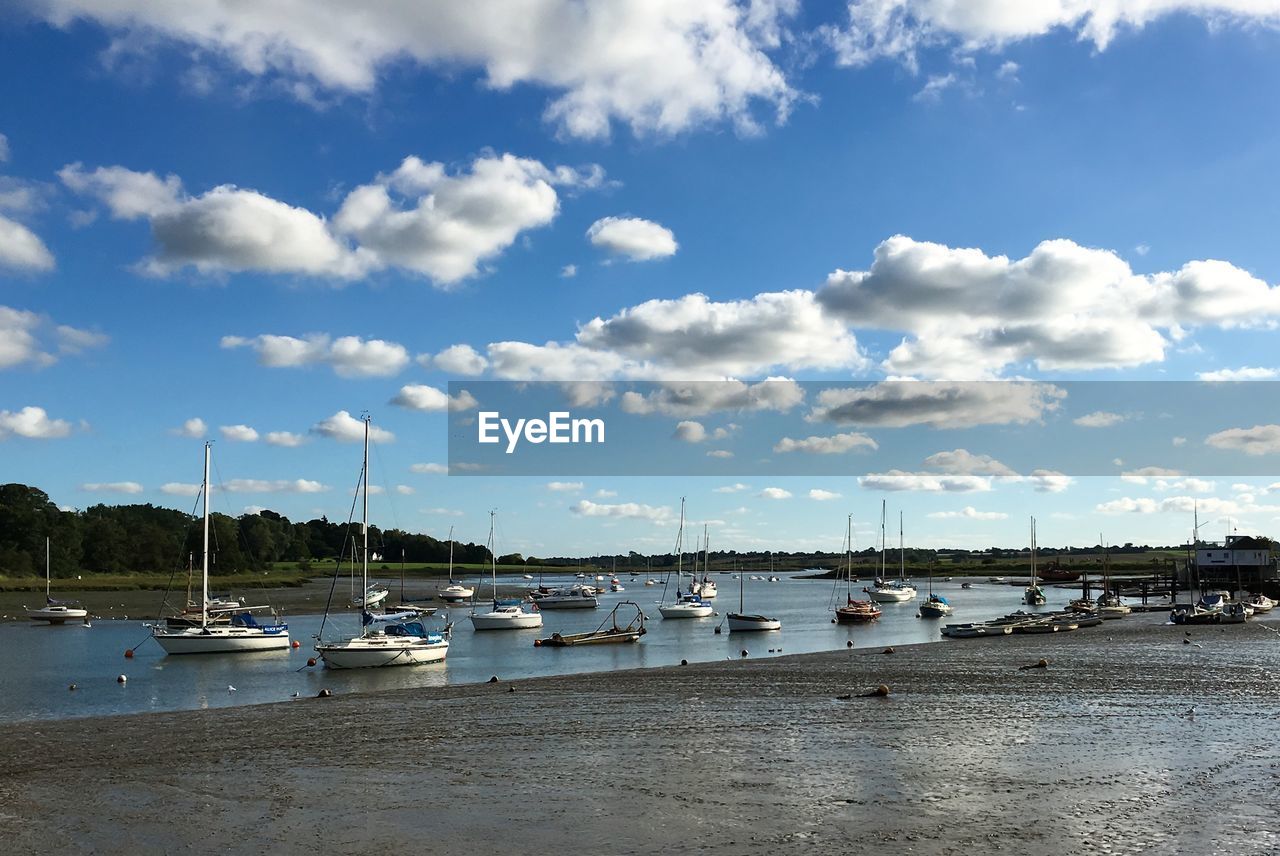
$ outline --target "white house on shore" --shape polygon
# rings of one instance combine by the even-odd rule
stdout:
[[[1273,542],[1265,538],[1240,535],[1228,535],[1222,545],[1203,542],[1196,545],[1196,568],[1202,583],[1218,583],[1234,588],[1238,579],[1245,588],[1277,580],[1277,569]]]

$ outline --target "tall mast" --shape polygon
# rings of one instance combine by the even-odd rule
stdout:
[[[496,546],[494,542],[494,518],[497,510],[491,510],[490,514],[491,522],[489,537],[489,547],[491,554],[491,562],[493,593],[494,608],[497,608],[496,585]]]
[[[683,553],[682,542],[683,529],[685,510],[685,497],[681,497],[681,504],[679,525],[676,544],[677,560],[677,583],[676,590],[677,596],[676,600],[679,601],[679,589],[681,584],[682,564],[682,557]]]
[[[852,514],[847,516],[847,526],[845,544],[845,564],[846,562],[847,601],[851,599],[852,565],[851,551],[852,551],[851,529],[852,525]]]
[[[46,602],[50,601],[51,593],[51,576],[50,553],[50,538],[46,535]]]
[[[883,581],[885,575],[886,563],[885,546],[886,548],[886,524],[887,502],[882,499],[882,514],[880,562],[880,577]]]
[[[201,626],[206,628],[208,621],[208,603],[209,599],[208,582],[209,550],[209,517],[210,467],[211,441],[205,444],[202,494],[203,498],[203,535],[202,558],[202,593]]]
[[[903,513],[900,509],[900,571],[899,576],[900,580],[905,580],[904,538],[903,533]]]
[[[453,549],[454,545],[453,538],[453,528],[451,525],[449,532],[449,581],[452,586],[454,581],[452,576],[453,568]]]
[[[362,598],[367,598],[368,592],[368,461],[370,416],[366,414],[364,420],[365,424],[364,437],[364,459],[362,471],[362,487],[363,501],[362,524]]]

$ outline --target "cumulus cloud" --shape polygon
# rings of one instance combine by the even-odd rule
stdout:
[[[302,435],[286,431],[273,431],[266,434],[263,438],[267,444],[280,447],[295,447],[303,445],[306,441],[306,437]]]
[[[799,452],[811,454],[840,454],[857,450],[874,450],[879,448],[878,443],[873,438],[861,433],[850,432],[828,436],[812,436],[802,439],[796,439],[785,437],[779,440],[773,447],[774,452],[781,453]]]
[[[1034,363],[1041,371],[1070,371],[1130,367],[1163,360],[1169,341],[1194,326],[1232,327],[1256,324],[1280,315],[1280,291],[1230,263],[1212,260],[1190,261],[1176,271],[1137,275],[1115,252],[1084,247],[1065,239],[1043,241],[1021,260],[989,255],[978,249],[955,248],[896,235],[879,244],[869,271],[834,271],[816,297],[827,312],[860,326],[908,333],[881,364],[889,374],[950,379],[994,378],[1009,367]]]
[[[570,511],[578,516],[635,519],[647,520],[660,523],[666,522],[674,518],[671,508],[635,503],[603,504],[582,499],[570,507]]]
[[[483,373],[488,366],[488,361],[471,346],[463,343],[446,348],[435,355],[433,361],[435,367],[442,371],[456,375],[475,376]]]
[[[784,489],[776,487],[766,487],[756,495],[759,497],[774,500],[782,500],[791,498],[792,494],[788,491]]]
[[[341,410],[333,415],[313,425],[309,432],[317,435],[344,442],[354,442],[363,441],[366,423],[353,417],[345,410]],[[394,442],[395,436],[389,431],[376,426],[369,425],[369,439],[376,442]]]
[[[1072,478],[1060,472],[1046,469],[1036,469],[1026,479],[1036,491],[1046,493],[1059,493],[1067,490],[1074,481]]]
[[[931,47],[951,47],[963,55],[981,50],[997,51],[1010,44],[1063,30],[1103,51],[1124,28],[1137,30],[1162,17],[1178,14],[1198,16],[1214,27],[1230,22],[1280,24],[1280,8],[1268,0],[1050,0],[1033,3],[957,3],[946,0],[848,0],[846,22],[823,30],[841,65],[861,66],[882,58],[901,61],[914,70],[920,50]],[[1010,74],[1016,74],[1016,63]]]
[[[448,474],[448,468],[446,465],[435,463],[415,463],[410,466],[410,471],[417,474]]]
[[[1250,428],[1232,428],[1217,432],[1207,437],[1205,441],[1206,445],[1220,449],[1238,451],[1254,456],[1274,453],[1280,451],[1280,425],[1268,424],[1264,425],[1256,425]]]
[[[545,486],[547,490],[555,492],[578,492],[584,489],[584,484],[581,482],[573,482],[553,481],[547,483]]]
[[[65,325],[56,325],[47,317],[33,312],[0,305],[0,370],[25,365],[43,367],[56,363],[60,355],[78,354],[85,350],[105,346],[110,339],[106,335]]]
[[[42,240],[26,226],[4,215],[0,215],[0,271],[8,271],[21,273],[47,272],[55,267],[54,257]]]
[[[672,231],[655,222],[639,218],[605,217],[594,222],[587,231],[587,236],[591,244],[612,254],[633,261],[643,261],[672,256],[676,253],[678,246]]]
[[[230,479],[223,488],[228,492],[237,493],[296,493],[307,494],[328,491],[330,487],[316,481],[303,479],[281,480],[241,479]]]
[[[534,86],[552,93],[543,117],[567,136],[594,139],[607,137],[615,120],[639,134],[670,135],[709,123],[730,122],[741,134],[757,132],[761,107],[783,122],[798,95],[767,53],[777,47],[796,3],[755,1],[744,7],[729,0],[686,0],[678,3],[626,0],[599,6],[564,0],[477,0],[462,13],[448,4],[378,4],[360,8],[339,0],[317,0],[303,16],[287,3],[274,0],[246,5],[211,4],[197,16],[180,7],[141,0],[123,0],[107,5],[91,0],[49,0],[36,8],[43,19],[63,28],[81,19],[97,22],[113,35],[113,51],[147,50],[161,38],[179,43],[181,55],[196,56],[202,76],[227,66],[256,80],[274,81],[306,100],[324,93],[371,93],[383,71],[414,64],[448,72],[461,68],[482,70],[484,85],[499,91]]]
[[[1072,420],[1074,425],[1087,428],[1101,428],[1110,427],[1124,422],[1128,417],[1121,414],[1104,411],[1096,411]]]
[[[924,460],[923,465],[928,469],[950,474],[984,475],[997,476],[1012,476],[1017,475],[1013,470],[991,456],[974,454],[963,448],[949,451],[942,451],[929,456]]]
[[[191,497],[197,496],[201,493],[202,487],[198,484],[179,483],[175,482],[170,482],[161,485],[159,489],[161,493],[168,495]]]
[[[1185,475],[1181,470],[1156,466],[1148,466],[1122,472],[1121,480],[1127,483],[1145,485],[1151,478],[1175,478]]]
[[[20,437],[30,439],[51,439],[67,437],[73,428],[69,422],[61,419],[51,419],[43,408],[36,406],[27,406],[16,412],[0,409],[0,440],[5,440],[11,437]]]
[[[249,348],[257,354],[259,364],[268,367],[304,367],[314,365],[328,365],[338,376],[351,378],[392,376],[403,370],[410,361],[408,350],[400,344],[377,339],[364,340],[356,336],[346,336],[335,339],[326,334],[314,333],[300,337],[266,334],[253,337],[225,336],[220,340],[221,347],[226,349]]]
[[[769,378],[753,384],[735,380],[713,381],[698,381],[685,383],[665,382],[646,392],[629,391],[623,394],[619,404],[623,412],[637,415],[660,414],[674,416],[699,416],[721,411],[788,411],[803,402],[805,393],[799,384],[788,378]]]
[[[865,489],[885,491],[909,491],[957,493],[987,491],[992,490],[992,479],[988,477],[969,475],[943,475],[932,473],[913,473],[894,469],[883,473],[868,474],[858,478],[859,485]]]
[[[461,390],[455,395],[451,396],[435,387],[421,384],[409,384],[402,387],[396,396],[391,399],[390,403],[400,407],[426,412],[455,412],[468,410],[476,407],[477,401],[467,390]]]
[[[136,482],[130,481],[125,481],[121,482],[99,483],[84,483],[80,485],[80,490],[88,492],[136,494],[141,493],[144,489],[142,485]]]
[[[180,427],[173,429],[171,433],[181,436],[196,439],[205,438],[208,433],[208,426],[200,417],[195,417],[185,421]]]
[[[701,423],[694,421],[683,421],[678,423],[672,438],[683,442],[694,443],[704,442],[707,438],[707,432],[705,428]]]
[[[243,424],[228,426],[221,426],[219,430],[223,438],[230,441],[243,442],[256,442],[259,436],[257,431],[251,427]]]
[[[1001,512],[980,511],[972,506],[967,506],[958,511],[943,511],[928,513],[927,517],[935,519],[957,519],[980,520],[1003,520],[1008,518],[1008,514]]]
[[[750,489],[750,486],[742,483],[734,483],[734,484],[717,487],[712,491],[718,493],[739,493]]]
[[[560,274],[561,278],[572,278],[576,276],[578,271],[577,266],[573,264],[568,264],[562,267]]]
[[[706,456],[709,457],[719,459],[730,459],[734,457],[734,453],[732,451],[720,449],[710,450],[706,452]]]
[[[1045,413],[1056,410],[1066,392],[1050,384],[1027,382],[886,382],[861,387],[824,389],[807,419],[863,426],[896,427],[926,425],[938,428],[962,428],[993,424],[1024,424],[1040,420]]]
[[[813,500],[820,501],[829,501],[841,498],[843,494],[822,489],[811,489],[808,493],[808,497]]]
[[[555,186],[594,187],[604,180],[598,166],[581,171],[565,167],[550,168],[535,160],[495,154],[475,158],[468,171],[451,174],[444,165],[409,156],[391,174],[381,175],[348,193],[331,220],[248,189],[223,184],[195,197],[184,192],[180,178],[138,172],[117,166],[88,170],[80,164],[69,164],[58,173],[68,189],[99,199],[117,219],[149,221],[156,244],[155,254],[140,265],[144,271],[163,276],[188,266],[204,273],[256,271],[350,280],[392,267],[423,275],[445,288],[478,273],[482,263],[499,255],[524,231],[549,224],[559,211]]]
[[[1199,372],[1197,376],[1199,380],[1213,382],[1270,380],[1280,376],[1280,369],[1261,367],[1246,367],[1236,369],[1222,369],[1213,371]]]

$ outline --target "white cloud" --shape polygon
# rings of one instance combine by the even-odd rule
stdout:
[[[0,164],[8,161],[10,157],[10,148],[7,136],[0,132]]]
[[[941,100],[942,93],[956,84],[958,79],[954,73],[930,75],[925,84],[913,97],[913,101],[928,103],[936,103]]]
[[[1060,472],[1046,469],[1035,469],[1026,479],[1037,492],[1048,493],[1059,493],[1067,490],[1074,481],[1072,478]]]
[[[1187,437],[1176,436],[1172,438],[1171,442],[1174,447],[1180,447],[1185,445],[1187,441]]]
[[[80,329],[66,325],[58,325],[54,331],[60,352],[67,354],[78,354],[89,349],[104,347],[110,342],[110,337],[102,333]]]
[[[426,412],[463,411],[474,408],[477,404],[475,399],[467,390],[461,390],[458,394],[451,396],[435,387],[419,384],[410,384],[401,387],[400,391],[389,403],[405,408]]]
[[[547,490],[555,492],[578,492],[584,489],[584,484],[581,482],[571,482],[553,481],[547,483],[545,486]]]
[[[198,77],[206,79],[225,66],[310,101],[323,94],[371,93],[385,70],[401,75],[405,66],[418,65],[448,73],[477,69],[485,86],[501,91],[537,87],[551,93],[543,117],[566,136],[597,139],[607,137],[614,120],[628,125],[635,134],[671,135],[702,125],[727,121],[745,135],[757,132],[756,108],[763,107],[783,122],[797,94],[766,52],[779,47],[786,20],[797,11],[794,2],[754,2],[744,8],[728,0],[632,1],[582,5],[568,0],[478,0],[462,10],[449,4],[397,3],[357,7],[340,0],[316,0],[304,15],[285,2],[203,6],[197,15],[182,7],[139,0],[120,0],[107,6],[94,0],[53,0],[38,7],[41,18],[63,28],[80,19],[96,21],[112,34],[113,53],[151,51],[161,38],[179,43],[178,55],[194,57]]]
[[[617,491],[610,490],[601,488],[597,490],[594,494],[596,498],[613,498],[617,496]]]
[[[1001,512],[979,511],[971,506],[967,506],[959,511],[948,511],[932,512],[925,516],[935,519],[957,519],[980,520],[1003,520],[1008,518],[1008,514]]]
[[[1223,369],[1196,373],[1199,380],[1213,382],[1236,381],[1269,380],[1280,376],[1280,370],[1274,368],[1256,367],[1242,367],[1238,369]]]
[[[256,442],[259,436],[257,431],[251,427],[243,424],[228,426],[221,426],[219,430],[223,438],[230,441],[243,442]]]
[[[782,500],[791,498],[792,494],[788,491],[784,489],[776,487],[766,487],[756,495],[759,497],[774,500]]]
[[[715,488],[713,492],[720,493],[739,493],[750,489],[750,486],[742,483],[736,483],[731,485],[727,485]]]
[[[124,481],[122,482],[100,483],[84,483],[80,485],[80,490],[88,492],[114,493],[135,494],[142,493],[144,489],[142,485],[136,482],[130,481]]]
[[[1177,271],[1137,275],[1115,252],[1084,247],[1065,239],[1043,241],[1021,260],[987,255],[979,249],[954,248],[897,235],[878,245],[869,271],[834,271],[816,297],[830,314],[862,327],[906,332],[881,366],[889,374],[952,379],[991,379],[1007,369],[1034,363],[1041,371],[1073,371],[1130,367],[1163,360],[1169,342],[1193,326],[1252,326],[1280,316],[1280,291],[1225,261],[1190,261]]]
[[[1122,472],[1121,481],[1132,484],[1145,485],[1152,478],[1176,478],[1185,475],[1181,470],[1155,466],[1148,466]]]
[[[770,378],[753,384],[745,383],[738,380],[679,382],[666,382],[657,384],[656,388],[646,393],[628,391],[621,397],[620,406],[624,413],[643,415],[655,413],[674,416],[698,416],[720,411],[771,411],[786,412],[803,402],[805,393],[802,387],[794,381],[786,378]]]
[[[395,486],[396,493],[402,495],[412,495],[416,493],[416,489],[410,486],[401,484]]]
[[[280,447],[287,447],[289,448],[301,446],[306,442],[306,438],[302,435],[285,431],[273,431],[266,434],[263,439],[267,444]]]
[[[1280,425],[1268,424],[1266,425],[1256,425],[1250,428],[1232,428],[1217,432],[1206,438],[1206,445],[1220,449],[1240,451],[1248,455],[1257,456],[1280,452]]]
[[[465,512],[459,510],[442,507],[436,507],[432,508],[421,509],[421,513],[434,516],[442,516],[459,517],[464,516]]]
[[[631,261],[642,261],[672,256],[679,248],[672,231],[655,222],[638,218],[605,217],[594,222],[586,232],[591,245],[604,249],[612,255],[624,257]]]
[[[808,493],[808,497],[813,500],[820,501],[829,501],[841,498],[843,494],[822,489],[811,489]]]
[[[958,492],[990,491],[992,482],[991,477],[971,475],[943,475],[931,473],[912,473],[894,469],[884,473],[872,473],[858,478],[859,485],[865,489],[887,491]]]
[[[1123,497],[1096,505],[1095,510],[1100,513],[1111,514],[1140,513],[1144,514],[1155,513],[1160,505],[1153,498],[1137,498]]]
[[[707,437],[707,433],[705,428],[701,423],[694,421],[683,421],[678,423],[672,438],[683,442],[694,443],[703,442]]]
[[[1010,60],[1002,63],[996,73],[997,78],[1014,82],[1018,82],[1018,72],[1021,70],[1019,64]]]
[[[55,266],[54,257],[42,240],[27,227],[5,216],[0,215],[0,271],[6,270],[20,272],[43,272],[52,270]]]
[[[201,492],[201,485],[197,484],[191,484],[172,482],[160,485],[159,492],[169,495],[192,497],[198,496]]]
[[[194,417],[185,421],[182,426],[172,429],[172,433],[181,436],[196,439],[205,438],[208,433],[208,425],[200,418]]]
[[[732,451],[720,449],[710,450],[705,453],[707,457],[722,459],[730,459],[734,457],[734,453]]]
[[[808,419],[863,426],[897,427],[927,425],[937,428],[962,428],[993,424],[1025,424],[1041,420],[1044,413],[1056,410],[1066,392],[1050,384],[1026,382],[977,382],[957,383],[944,381],[923,383],[890,381],[862,387],[823,389]]]
[[[435,367],[442,371],[457,375],[473,376],[482,374],[488,366],[488,361],[473,348],[469,345],[461,344],[448,347],[436,354],[433,360]]]
[[[338,376],[351,378],[392,376],[403,370],[410,361],[408,350],[400,344],[377,339],[364,340],[356,336],[346,336],[333,339],[328,334],[314,333],[300,337],[266,334],[254,337],[224,336],[219,343],[224,349],[249,348],[256,353],[260,365],[276,368],[291,368],[315,365],[329,365]]]
[[[70,423],[61,419],[51,419],[43,408],[35,406],[27,406],[16,412],[0,409],[0,440],[5,440],[15,436],[31,439],[51,439],[67,437],[73,428]]]
[[[364,440],[365,423],[351,416],[348,411],[342,410],[316,424],[309,430],[313,434],[345,442],[356,442]],[[370,424],[369,437],[374,442],[393,442],[395,438],[391,432]]]
[[[1180,491],[1190,493],[1198,493],[1202,494],[1215,492],[1216,488],[1216,482],[1190,477],[1171,481],[1163,479],[1158,480],[1153,484],[1154,489],[1161,492],[1172,491]]]
[[[1101,428],[1110,427],[1123,422],[1129,417],[1117,413],[1102,411],[1096,411],[1072,420],[1074,425],[1087,428]]]
[[[988,455],[976,455],[964,449],[956,449],[951,451],[942,451],[929,456],[923,461],[923,465],[928,469],[950,474],[988,475],[995,476],[1015,476],[1015,471]]]
[[[781,453],[799,452],[811,454],[840,454],[857,450],[874,450],[880,448],[875,440],[865,434],[852,432],[826,436],[812,436],[799,440],[786,437],[779,440],[773,447],[774,452]]]
[[[595,503],[584,499],[569,507],[572,513],[585,517],[605,517],[647,520],[660,523],[669,521],[674,517],[671,508],[634,503],[604,504]]]
[[[952,0],[848,0],[848,18],[842,27],[824,27],[825,35],[836,52],[838,64],[862,66],[881,58],[898,60],[915,69],[918,51],[931,47],[952,47],[963,55],[980,50],[997,51],[1010,44],[1062,30],[1092,44],[1097,51],[1105,50],[1121,29],[1139,29],[1162,17],[1179,14],[1198,16],[1214,28],[1228,22],[1270,24],[1280,23],[1280,10],[1272,0],[1064,0],[1037,2],[957,3]]]
[[[410,471],[417,474],[448,474],[448,466],[436,463],[415,463],[410,466]]]
[[[237,493],[296,493],[307,494],[327,491],[331,488],[317,481],[303,479],[281,480],[241,479],[230,479],[223,488],[228,492]]]
[[[578,271],[577,266],[573,264],[567,264],[561,269],[560,276],[563,278],[572,278],[576,276]]]

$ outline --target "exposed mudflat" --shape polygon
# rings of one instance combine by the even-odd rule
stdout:
[[[1163,616],[1137,616],[1086,632],[900,647],[892,654],[864,650],[302,700],[277,705],[7,725],[0,755],[0,838],[4,851],[92,853],[251,852],[371,853],[386,848],[415,853],[885,853],[1274,853],[1280,850],[1280,750],[1280,635],[1274,622],[1185,630],[1159,624]],[[887,699],[859,695],[880,683],[892,688]],[[1045,657],[1048,668],[1020,669]]]

